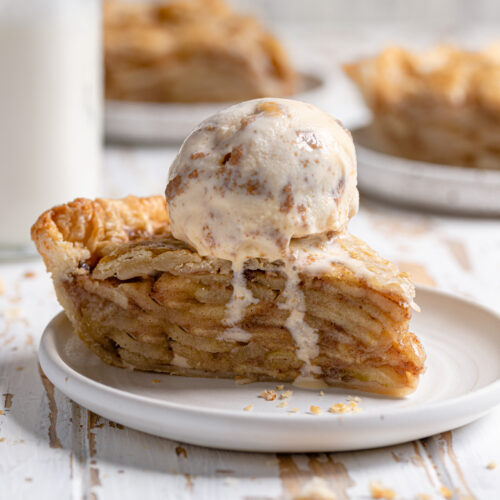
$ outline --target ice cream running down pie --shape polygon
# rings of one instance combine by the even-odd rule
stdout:
[[[235,105],[205,120],[188,136],[170,169],[165,201],[163,197],[88,200],[82,199],[45,211],[33,227],[32,236],[54,280],[57,295],[77,333],[103,361],[121,367],[192,376],[235,377],[240,379],[289,381],[304,386],[333,385],[396,396],[412,393],[424,368],[425,354],[417,337],[408,331],[415,290],[407,275],[379,256],[363,242],[347,232],[347,224],[358,208],[355,150],[349,133],[333,118],[309,104],[283,99],[259,99]]]
[[[386,152],[411,159],[430,162],[471,167],[500,169],[500,43],[480,52],[471,52],[448,46],[439,46],[423,52],[410,52],[398,47],[388,48],[375,57],[367,58],[345,66],[345,71],[360,89],[367,104],[372,110],[374,119],[370,132],[379,148]]]
[[[104,6],[104,35],[106,90],[107,98],[117,100],[164,102],[193,102],[236,101],[267,96],[287,96],[293,94],[296,88],[296,76],[280,43],[254,19],[236,14],[221,0],[175,0],[159,4],[115,1],[105,1]]]

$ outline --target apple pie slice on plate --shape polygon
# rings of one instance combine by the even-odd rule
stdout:
[[[78,335],[105,362],[121,367],[189,376],[229,377],[238,379],[292,381],[299,378],[304,361],[297,356],[297,344],[286,326],[290,311],[284,308],[286,277],[282,262],[257,258],[246,260],[244,267],[244,280],[254,299],[235,328],[224,325],[226,307],[232,296],[233,271],[230,261],[201,255],[171,235],[165,200],[161,197],[141,198],[129,197],[121,200],[78,200],[52,209],[43,214],[33,228],[33,237],[53,278],[58,298]],[[408,331],[414,289],[406,275],[381,258],[363,242],[348,234],[334,235],[336,252],[330,253],[330,265],[327,271],[315,265],[316,256],[324,251],[318,243],[317,253],[308,247],[309,265],[300,270],[300,288],[305,298],[305,321],[314,333],[315,346],[311,361],[318,381],[331,385],[396,396],[400,396],[413,391],[423,370],[425,355],[417,337]],[[348,255],[358,271],[363,270],[362,278],[338,258],[339,248]]]
[[[356,158],[351,135],[336,119],[309,104],[291,100],[266,98],[243,102],[212,115],[190,133],[170,168],[165,200],[160,197],[92,201],[80,199],[45,212],[33,227],[32,236],[54,279],[58,297],[79,336],[106,362],[121,367],[183,375],[285,381],[308,387],[331,385],[396,396],[414,391],[426,357],[418,340],[409,330],[414,289],[409,277],[346,231],[350,219],[357,213],[359,198],[356,186]]]

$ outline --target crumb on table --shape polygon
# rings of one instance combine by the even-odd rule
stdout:
[[[350,413],[359,413],[361,410],[356,402],[352,400],[348,405],[344,403],[336,403],[330,406],[328,411],[331,413],[340,414],[352,412]]]
[[[263,390],[259,396],[267,401],[271,401],[275,400],[277,396],[275,391],[273,390]]]
[[[447,499],[451,499],[452,497],[452,492],[450,489],[443,485],[440,489],[440,492],[443,497]]]
[[[333,404],[330,406],[328,411],[331,413],[346,413],[350,411],[350,407],[347,405],[343,403],[335,403],[337,404]]]
[[[394,490],[383,485],[379,481],[374,481],[370,483],[370,491],[373,499],[380,499],[391,500],[395,498],[396,494]]]
[[[336,500],[337,498],[335,494],[326,480],[318,476],[314,476],[311,480],[304,484],[300,491],[293,496],[293,500]]]

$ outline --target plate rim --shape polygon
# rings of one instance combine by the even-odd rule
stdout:
[[[411,159],[379,151],[368,146],[356,140],[356,134],[370,126],[371,122],[355,128],[351,130],[356,149],[364,154],[376,159],[377,162],[384,163],[384,169],[397,171],[402,173],[415,175],[415,172],[424,171],[426,176],[433,179],[448,180],[451,173],[460,178],[461,181],[470,181],[479,178],[483,181],[497,181],[500,185],[500,169],[487,169],[472,167],[468,167],[457,165],[448,165],[440,163],[434,163]]]
[[[283,421],[283,415],[278,413],[266,413],[244,412],[240,409],[224,409],[196,406],[161,400],[151,397],[132,393],[112,387],[92,379],[80,373],[67,364],[61,356],[55,345],[55,339],[52,333],[55,324],[63,319],[68,321],[63,310],[48,323],[43,333],[38,349],[40,364],[47,376],[55,370],[73,377],[73,381],[122,399],[132,399],[160,409],[166,409],[204,416],[224,418],[236,418],[241,421],[280,421],[284,426],[287,421],[294,422],[293,426],[299,422],[306,421],[310,423],[311,415],[305,414],[294,415],[293,419]],[[462,408],[468,405],[474,407],[476,413],[485,413],[500,403],[500,376],[496,380],[474,391],[444,400],[422,405],[418,407],[396,408],[387,413],[383,411],[360,413],[349,415],[349,419],[344,420],[361,426],[365,423],[370,422],[382,415],[387,419],[399,421],[403,420],[407,422],[409,418],[419,420],[423,415],[431,419],[436,412],[446,412],[458,408]],[[492,316],[500,323],[500,314],[492,308],[476,301],[468,299],[444,290],[440,290],[427,286],[417,286],[417,290],[439,295],[464,302],[478,308]],[[334,415],[324,413],[315,417],[315,421],[327,419],[331,421]],[[472,412],[454,412],[454,416],[459,417]],[[64,393],[64,387],[54,382],[56,386]],[[50,349],[57,354],[56,358],[49,353]],[[492,404],[488,402],[494,400]],[[467,405],[462,404],[467,401]]]
[[[190,103],[163,103],[111,100],[106,99],[104,103],[103,126],[106,139],[112,143],[127,143],[148,145],[179,145],[197,124],[220,110],[237,103],[237,101]],[[318,84],[298,91],[284,98],[308,102],[332,112],[330,96],[339,92],[339,85],[341,81],[339,72],[326,69],[310,63],[303,62],[296,64],[297,72]],[[366,122],[367,113],[365,109],[351,106],[345,109],[341,117],[344,125],[351,127],[355,124]]]

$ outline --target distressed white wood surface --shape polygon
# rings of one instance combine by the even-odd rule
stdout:
[[[376,450],[347,453],[293,455],[251,454],[201,448],[159,438],[125,428],[87,411],[68,399],[40,374],[37,358],[37,347],[43,328],[60,309],[41,260],[34,260],[0,265],[0,499],[109,499],[113,500],[186,499],[291,500],[313,476],[323,478],[339,500],[371,498],[370,482],[378,481],[394,490],[400,499],[417,499],[421,493],[433,499],[443,498],[442,487],[448,488],[455,500],[500,500],[500,406],[487,416],[468,426],[415,442]],[[474,299],[500,311],[500,220],[456,217],[413,212],[361,198],[361,211],[350,224],[350,231],[365,240],[385,257],[399,263],[401,268],[411,273],[416,281]],[[112,196],[161,194],[164,190],[168,167],[177,148],[137,148],[130,146],[113,146],[106,149],[103,195]],[[327,61],[346,60],[354,53],[373,50],[387,42],[389,34],[382,30],[361,36],[349,27],[339,39],[318,37],[305,56],[322,54]],[[486,468],[493,461],[499,465],[494,469]],[[392,39],[408,39],[406,33]],[[454,39],[456,30],[447,34]]]
[[[59,309],[49,278],[39,260],[0,265],[1,290],[0,298],[0,499],[30,498],[119,499],[291,499],[314,476],[323,477],[339,499],[371,498],[370,483],[376,480],[393,489],[399,498],[412,499],[426,493],[432,498],[443,498],[441,487],[449,488],[455,499],[500,499],[500,407],[484,418],[466,427],[416,442],[376,450],[347,453],[292,455],[247,454],[200,448],[151,436],[125,428],[87,411],[69,400],[40,375],[36,351],[43,327]],[[398,262],[418,281],[474,298],[500,311],[500,221],[492,219],[459,218],[409,212],[362,198],[360,214],[352,221],[352,232],[366,240],[384,256]],[[105,194],[120,197],[131,192],[143,195],[162,192],[168,167],[175,149],[140,149],[114,146],[106,152]],[[499,464],[497,469],[486,468],[491,461]]]

